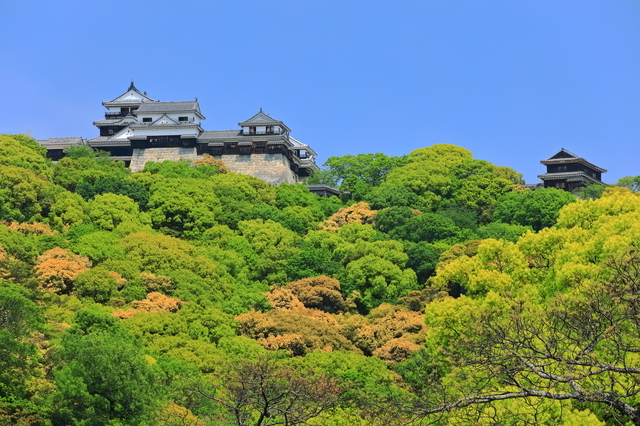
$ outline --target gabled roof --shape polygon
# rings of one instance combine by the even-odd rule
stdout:
[[[314,150],[309,147],[309,145],[305,144],[290,136],[289,138],[294,147],[294,149],[302,149],[306,150],[309,154],[314,155],[318,155]]]
[[[140,105],[136,112],[139,116],[142,113],[167,113],[190,112],[196,113],[201,119],[205,118],[200,112],[198,101],[178,101],[176,102],[162,102],[144,103]]]
[[[547,165],[552,164],[575,163],[581,163],[586,166],[592,169],[601,173],[607,172],[607,170],[599,167],[589,162],[585,159],[574,154],[563,148],[560,151],[551,157],[545,160],[539,161],[543,164]]]
[[[543,161],[561,160],[572,159],[578,160],[578,159],[582,158],[574,154],[563,148],[561,148],[561,150],[557,153],[548,159]]]
[[[178,125],[178,122],[177,122],[169,117],[165,114],[164,114],[159,118],[150,124],[152,125],[150,126],[163,125]]]
[[[128,103],[159,102],[152,99],[147,96],[146,93],[141,93],[134,85],[134,81],[132,80],[130,85],[126,92],[125,92],[111,101],[103,102],[103,105],[113,104]]]
[[[275,119],[265,113],[261,110],[255,115],[243,122],[237,123],[242,127],[248,126],[265,125],[278,125],[287,131],[291,130],[281,121]]]

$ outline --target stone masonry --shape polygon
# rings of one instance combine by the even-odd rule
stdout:
[[[130,168],[132,172],[137,172],[142,170],[147,162],[151,161],[156,162],[162,162],[167,160],[174,161],[186,160],[192,163],[196,161],[197,157],[196,147],[187,148],[183,147],[168,147],[166,148],[157,148],[135,149],[133,150]]]
[[[214,156],[214,158],[222,160],[227,167],[233,172],[250,175],[261,179],[273,185],[279,185],[283,183],[298,183],[298,179],[295,173],[290,169],[289,162],[283,154],[254,154],[248,155],[222,155]]]

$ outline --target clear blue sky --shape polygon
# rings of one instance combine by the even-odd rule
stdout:
[[[626,175],[640,175],[640,2],[636,0],[508,0],[314,1],[310,0],[264,1],[89,1],[1,0],[0,5],[0,133],[30,132],[36,138],[67,136],[95,137],[98,133],[91,123],[103,117],[102,103],[124,92],[133,78],[138,89],[163,102],[198,98],[205,120],[205,130],[234,129],[261,108],[293,129],[291,134],[319,151],[319,165],[330,156],[379,152],[398,156],[437,143],[452,143],[470,149],[476,157],[523,172],[528,183],[545,170],[539,162],[563,147],[610,171],[602,177],[609,184]]]

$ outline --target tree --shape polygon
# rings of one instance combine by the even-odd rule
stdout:
[[[615,186],[618,186],[625,187],[630,189],[631,191],[636,192],[640,191],[640,176],[626,176],[624,177],[619,179]]]
[[[436,210],[454,203],[461,207],[473,210],[481,220],[487,221],[495,205],[497,198],[522,181],[522,176],[511,169],[504,167],[499,167],[485,161],[474,159],[471,152],[463,148],[446,144],[439,144],[415,150],[408,155],[406,164],[391,170],[385,182],[367,198],[377,208],[390,206],[384,199],[401,201],[402,205],[417,208],[423,211]],[[415,194],[415,199],[409,196],[407,190]],[[392,193],[395,189],[397,194]]]
[[[371,309],[384,302],[394,302],[400,297],[406,295],[409,291],[418,289],[417,277],[414,271],[410,269],[403,269],[386,259],[373,255],[367,255],[347,264],[344,271],[342,280],[343,290],[347,294],[354,290],[360,292],[365,309]]]
[[[87,203],[87,214],[90,219],[101,228],[106,230],[113,231],[120,223],[125,223],[139,225],[151,225],[151,222],[148,215],[140,212],[138,204],[128,196],[109,193],[97,195]]]
[[[433,327],[444,326],[446,335],[458,334],[467,338],[448,342],[440,340],[441,348],[455,367],[445,381],[464,380],[463,396],[452,398],[438,406],[424,405],[420,410],[424,414],[465,407],[472,404],[483,404],[519,398],[539,398],[588,402],[613,411],[617,417],[640,425],[640,411],[637,407],[636,396],[640,391],[640,372],[635,361],[640,329],[640,303],[636,295],[640,289],[640,255],[635,247],[629,249],[626,254],[613,256],[606,263],[606,268],[598,282],[584,282],[568,294],[557,294],[542,304],[531,290],[518,296],[491,294],[486,300],[473,303],[444,301],[430,307],[428,325]],[[442,314],[451,308],[461,311],[461,315]]]
[[[251,278],[269,284],[284,284],[289,280],[286,273],[288,264],[291,258],[297,254],[299,250],[295,245],[297,238],[299,238],[294,232],[287,229],[278,223],[270,220],[264,221],[257,219],[256,220],[244,221],[237,223],[242,236],[249,242],[254,255],[257,255],[255,262],[250,272]]]
[[[423,213],[411,217],[401,226],[394,228],[390,233],[391,238],[401,239],[414,242],[426,241],[431,243],[455,236],[460,230],[452,219],[435,213]]]
[[[529,226],[525,226],[498,222],[493,222],[479,228],[476,232],[479,238],[484,239],[492,238],[495,239],[502,239],[514,242],[518,240],[520,236],[533,229]]]
[[[108,175],[98,175],[94,176],[87,176],[77,185],[76,192],[86,200],[90,200],[99,195],[109,193],[127,196],[133,200],[139,205],[140,209],[144,210],[148,201],[149,195],[149,191],[145,185],[140,182],[127,177]]]
[[[319,228],[325,230],[338,231],[343,226],[351,223],[372,224],[377,213],[375,210],[371,210],[369,205],[364,202],[359,202],[348,207],[342,208],[319,225]]]
[[[215,193],[215,184],[209,180],[189,178],[172,178],[159,181],[151,187],[151,194],[148,204],[149,213],[154,227],[165,233],[176,236],[181,236],[189,238],[198,238],[203,231],[216,224],[216,217],[221,209],[219,200]]]
[[[5,282],[0,282],[0,414],[20,409],[26,406],[26,400],[30,395],[26,381],[35,374],[37,347],[27,340],[28,335],[39,326],[42,320],[38,307],[21,293],[16,285]]]
[[[324,276],[311,277],[292,282],[288,284],[284,287],[292,292],[300,301],[305,307],[324,311],[330,313],[338,313],[346,311],[348,306],[340,291],[340,284],[338,280]]]
[[[220,201],[221,206],[221,210],[218,215],[218,221],[236,230],[238,221],[253,219],[257,217],[255,211],[257,206],[267,206],[272,207],[276,202],[276,189],[267,183],[257,178],[241,174],[230,173],[216,175],[211,177],[213,191]]]
[[[603,194],[606,188],[606,186],[602,184],[591,184],[593,185],[581,186],[573,190],[571,193],[580,199],[596,199],[600,198]],[[627,186],[625,185],[619,185],[622,186]]]
[[[506,223],[516,224],[524,226],[531,226],[534,230],[539,231],[540,229],[554,225],[558,217],[559,212],[562,207],[568,204],[576,201],[575,196],[565,191],[554,188],[540,188],[532,191],[514,191],[510,192],[499,199],[493,216],[494,220],[500,221]]]
[[[406,157],[389,157],[381,153],[369,154],[348,155],[341,157],[330,157],[323,166],[328,167],[329,174],[333,176],[333,182],[341,187],[340,189],[352,192],[378,186],[384,182],[389,171],[406,163]]]
[[[104,303],[108,302],[112,295],[116,290],[119,284],[115,274],[104,268],[98,267],[79,273],[75,279],[74,288],[78,295],[82,297],[90,297],[98,303]]]
[[[36,264],[34,268],[38,277],[41,281],[41,289],[58,293],[69,293],[72,289],[72,284],[79,274],[86,271],[91,267],[91,263],[86,257],[75,254],[67,250],[60,248],[55,248],[47,251],[37,258]]]
[[[49,180],[52,176],[52,172],[50,167],[51,163],[46,157],[46,148],[42,147],[35,139],[24,135],[9,135],[5,134],[0,136],[0,164],[18,167],[28,169]]]
[[[54,192],[54,186],[48,181],[46,177],[31,170],[20,167],[0,164],[0,217],[5,220],[21,222],[34,221],[40,221],[47,215],[46,211],[52,202],[50,195]]]
[[[423,283],[434,273],[437,264],[441,253],[440,249],[433,245],[424,241],[416,243],[408,242],[405,243],[405,249],[409,258],[406,266],[414,270],[417,276],[418,282]]]
[[[286,290],[274,290],[271,294],[271,303],[277,307],[264,313],[255,311],[242,314],[236,317],[242,335],[256,340],[266,349],[274,351],[281,350],[285,351],[292,356],[302,356],[317,350],[356,350],[355,346],[341,334],[337,322],[330,314],[314,309],[304,308],[296,297]]]
[[[274,357],[262,357],[254,361],[246,360],[227,365],[208,386],[186,387],[184,390],[203,399],[213,402],[224,411],[218,417],[218,424],[234,424],[240,426],[268,426],[281,425],[288,426],[304,424],[330,410],[336,406],[344,390],[333,380],[312,371],[297,371]]]
[[[124,166],[124,162],[120,161],[115,161],[108,152],[102,151],[93,151],[89,146],[73,146],[65,150],[68,155],[53,165],[53,182],[61,186],[70,191],[75,192],[78,185],[85,179],[92,179],[102,175],[108,175],[116,177],[123,177],[130,174],[130,170]]]
[[[212,165],[202,164],[198,167],[193,167],[191,163],[185,160],[175,161],[166,160],[162,162],[147,162],[142,172],[145,173],[156,174],[166,178],[193,179],[205,179],[218,173],[218,168]]]
[[[158,404],[159,391],[153,369],[143,355],[140,348],[131,337],[118,323],[118,319],[110,315],[82,309],[76,315],[76,324],[65,334],[59,353],[61,361],[54,374],[58,391],[54,396],[54,409],[53,424],[57,426],[77,425],[82,426],[104,425],[114,421],[129,425],[138,425],[152,419]]]
[[[194,163],[195,167],[199,167],[206,166],[216,168],[218,174],[223,174],[230,173],[230,169],[224,164],[223,160],[216,159],[210,155],[205,153]]]
[[[640,267],[639,232],[640,198],[625,188],[608,188],[600,200],[580,200],[565,206],[555,227],[524,235],[515,243],[492,240],[481,241],[475,254],[469,252],[440,265],[431,284],[442,289],[454,281],[467,290],[467,296],[436,300],[427,306],[425,319],[428,329],[423,383],[416,411],[424,415],[475,409],[483,415],[489,410],[508,413],[549,400],[569,410],[587,407],[603,419],[610,416],[622,423],[640,424],[637,398],[640,393],[640,373],[636,362],[639,345],[640,319]],[[522,415],[536,414],[525,410]]]

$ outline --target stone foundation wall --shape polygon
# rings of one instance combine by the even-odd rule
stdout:
[[[227,167],[233,172],[249,175],[263,180],[273,185],[278,185],[284,183],[299,183],[298,176],[290,169],[288,159],[282,154],[252,154],[250,155],[224,155],[214,156],[214,158],[222,160]],[[130,165],[131,172],[140,172],[148,161],[157,162],[186,160],[193,163],[198,159],[196,148],[172,147],[168,148],[154,148],[134,149]]]
[[[256,177],[265,181],[273,185],[278,185],[282,183],[298,183],[298,176],[290,169],[288,159],[282,154],[253,154],[249,155],[222,155],[214,156],[214,158],[222,160],[231,171]]]
[[[187,148],[183,147],[167,147],[163,148],[154,148],[134,149],[132,155],[130,166],[131,172],[137,172],[142,170],[148,161],[161,162],[168,160],[173,161],[186,160],[190,162],[195,162],[197,158],[196,147],[191,147]]]

